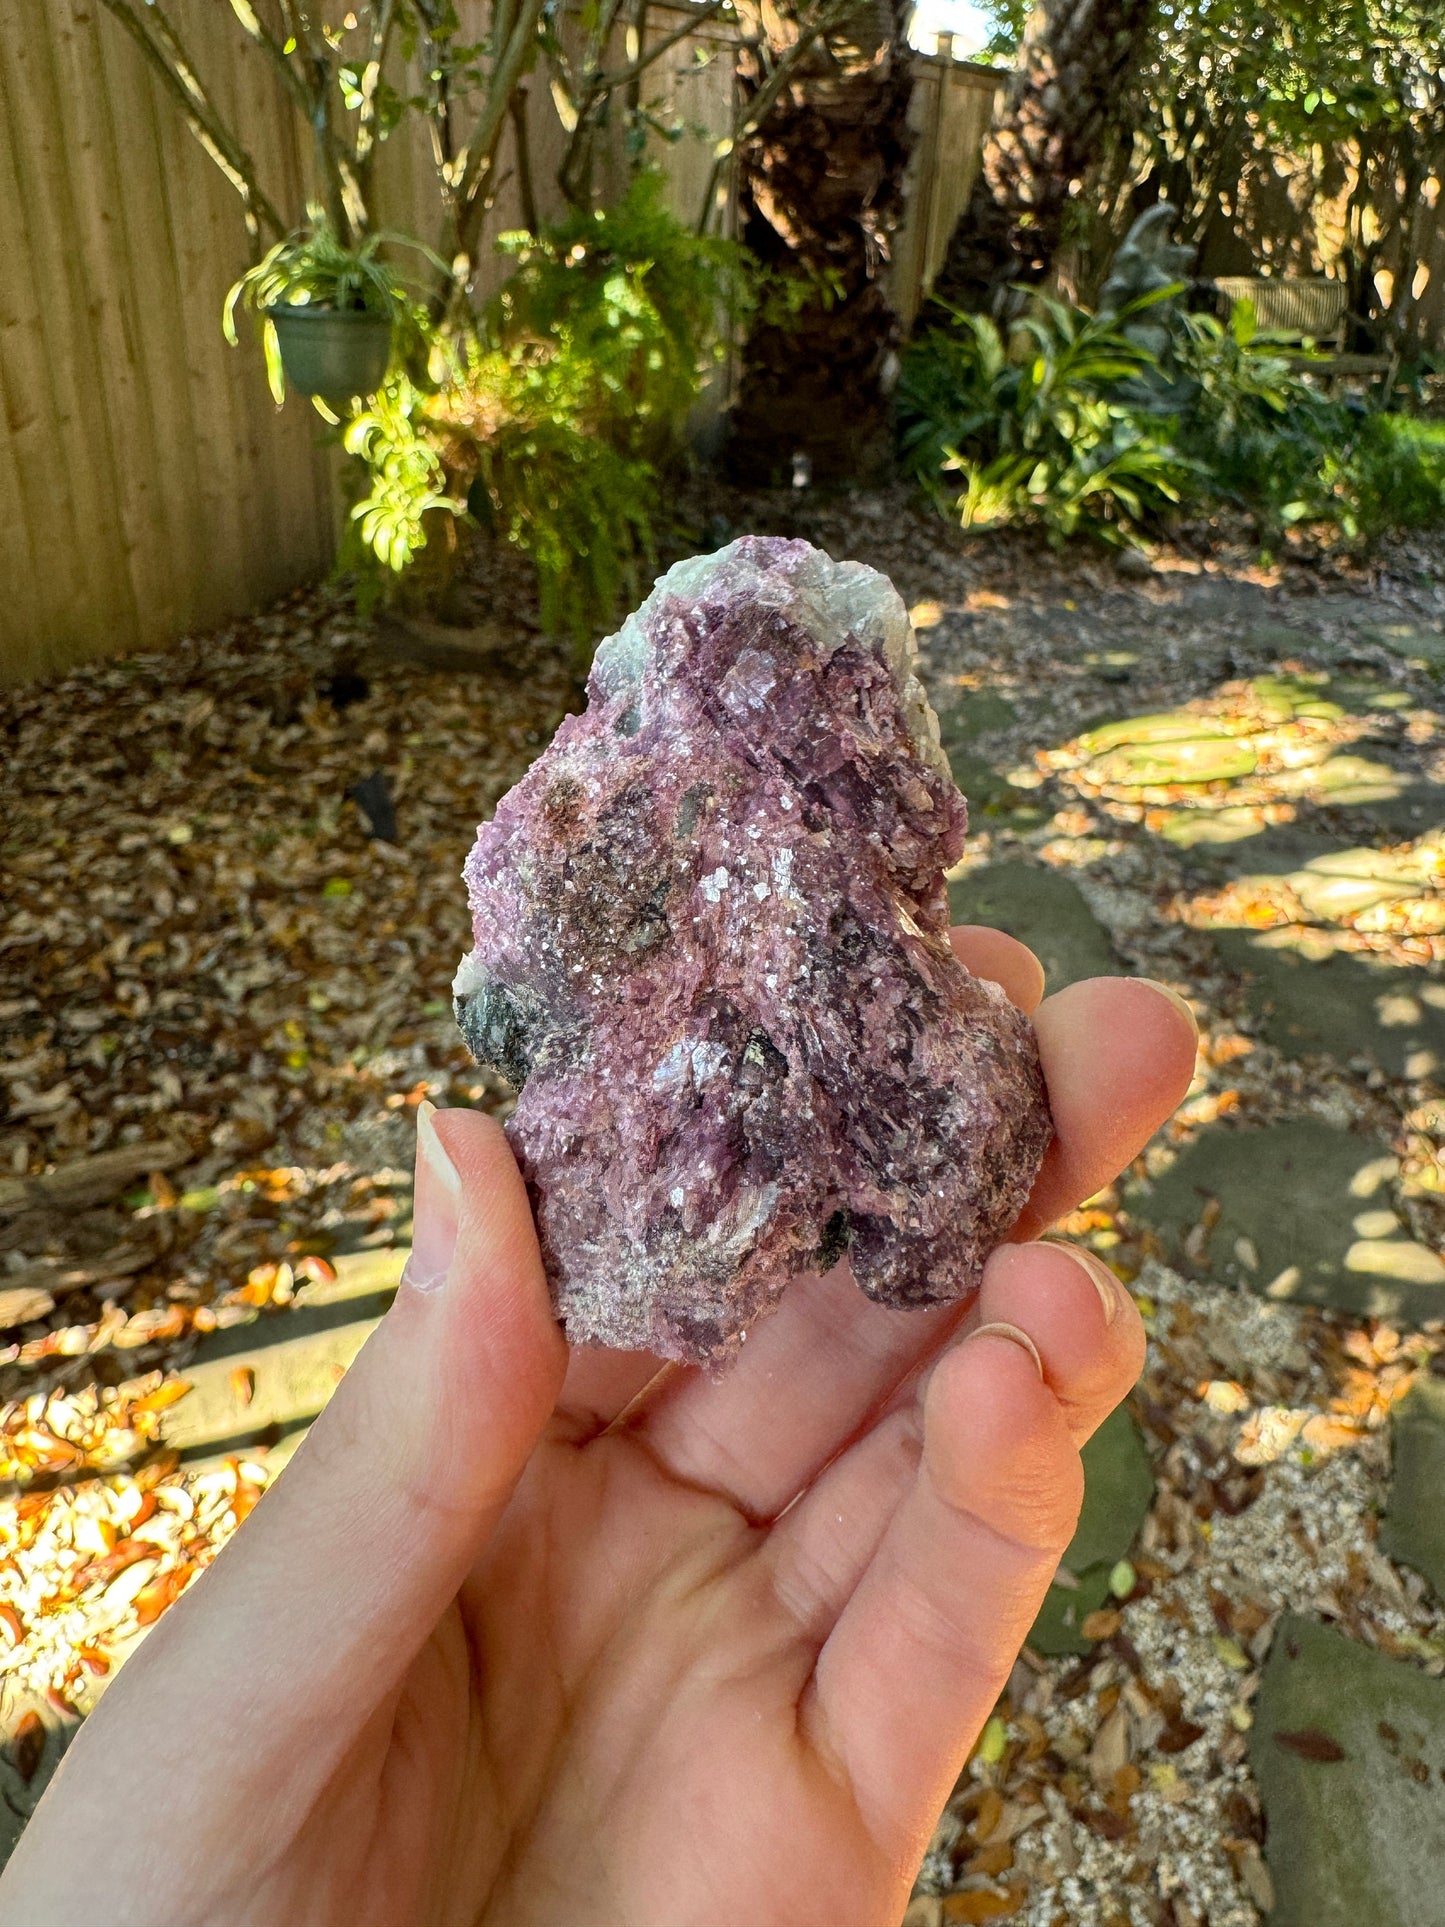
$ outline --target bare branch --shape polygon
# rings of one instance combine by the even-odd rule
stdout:
[[[449,70],[438,35],[442,18],[437,0],[416,0],[416,10],[424,29],[427,58],[425,63],[426,83],[431,93],[433,109],[427,116],[435,166],[444,202],[450,207],[453,197],[452,165],[455,154],[452,102]]]
[[[310,123],[329,222],[344,246],[368,227],[368,213],[356,172],[348,138],[338,124],[338,93],[335,76],[338,59],[322,25],[313,20],[310,0],[280,0],[291,37],[297,40],[303,67],[309,71]]]
[[[510,37],[513,24],[513,0],[494,0],[490,25],[490,51],[494,69]]]
[[[511,108],[519,190],[524,224],[531,234],[537,235],[540,225],[532,173],[527,115],[528,91],[525,87],[519,87],[512,97]]]
[[[256,13],[250,0],[230,0],[231,7],[243,29],[253,41],[264,49],[279,71],[287,88],[309,122],[313,103],[302,78],[293,65],[282,43],[276,39]]]
[[[691,17],[652,47],[640,52],[638,57],[627,66],[612,73],[602,73],[597,76],[596,92],[609,92],[628,84],[637,78],[681,41],[693,34],[699,26],[719,13],[729,0],[708,0],[708,4],[696,8]]]
[[[275,240],[285,235],[287,226],[257,181],[254,161],[220,118],[177,34],[156,5],[146,5],[144,20],[129,0],[102,0],[106,7],[138,44],[167,89],[173,95],[194,137],[236,190],[243,202],[248,229],[257,238],[264,227]],[[153,37],[146,20],[157,22],[161,40]]]
[[[487,98],[476,129],[464,152],[466,156],[458,193],[463,251],[470,254],[467,238],[468,229],[475,227],[475,211],[479,209],[481,191],[491,171],[511,96],[534,44],[544,0],[525,0],[504,52],[493,67]]]

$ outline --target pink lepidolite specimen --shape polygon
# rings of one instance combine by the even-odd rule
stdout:
[[[483,826],[466,868],[476,939],[455,980],[457,1017],[472,1053],[520,1087],[507,1132],[529,1186],[552,1290],[570,1338],[721,1364],[799,1270],[826,1268],[847,1251],[855,1279],[871,1297],[901,1308],[957,1299],[975,1289],[983,1260],[1017,1217],[1053,1133],[1032,1027],[995,986],[970,976],[949,949],[944,871],[962,852],[967,818],[918,680],[908,615],[887,578],[794,540],[750,538],[673,568],[594,660],[585,714],[566,719],[550,747]]]

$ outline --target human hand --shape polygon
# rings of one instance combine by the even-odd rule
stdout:
[[[1078,1449],[1137,1377],[1145,1341],[1133,1301],[1101,1263],[1063,1245],[1011,1243],[991,1258],[977,1304],[904,1314],[869,1303],[843,1273],[798,1281],[720,1381],[637,1354],[567,1350],[552,1317],[525,1193],[502,1134],[485,1116],[453,1110],[422,1124],[411,1276],[290,1465],[219,1559],[157,1625],[80,1734],[0,1881],[2,1927],[485,1927],[889,1927],[899,1919],[931,1828],[1005,1680],[1072,1533],[1082,1490]],[[1033,1010],[1058,1134],[1014,1238],[1031,1238],[1127,1164],[1183,1095],[1193,1068],[1192,1024],[1156,986],[1119,978],[1077,984],[1039,1005],[1043,975],[1029,952],[996,932],[954,932],[962,960]]]

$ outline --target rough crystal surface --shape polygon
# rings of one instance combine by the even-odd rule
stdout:
[[[949,949],[944,871],[962,851],[967,818],[913,664],[912,630],[887,578],[794,541],[751,537],[674,567],[594,659],[588,701],[482,828],[466,867],[476,941],[455,979],[457,1017],[472,1053],[520,1087],[507,1132],[531,1191],[549,1279],[570,1338],[718,1364],[799,1271],[831,1265],[846,1250],[863,1291],[900,1308],[956,1299],[975,1289],[982,1262],[1019,1213],[1052,1132],[1032,1028],[995,986],[969,976]]]

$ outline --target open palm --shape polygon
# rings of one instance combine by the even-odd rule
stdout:
[[[226,1552],[157,1628],[84,1729],[0,1883],[0,1922],[27,1927],[249,1922],[324,1927],[543,1927],[887,1927],[898,1920],[931,1826],[1009,1670],[1073,1527],[1081,1491],[1077,1448],[1133,1382],[1144,1348],[1138,1314],[1105,1270],[1058,1246],[1017,1243],[994,1255],[975,1305],[904,1314],[871,1305],[842,1273],[798,1282],[721,1380],[638,1355],[566,1350],[551,1320],[525,1195],[501,1133],[475,1113],[450,1112],[434,1120],[444,1159],[418,1164],[418,1247],[454,1251],[443,1278],[406,1286],[299,1453]],[[1036,1014],[1058,1135],[1017,1236],[1029,1236],[1113,1175],[1180,1098],[1193,1064],[1189,1025],[1151,985],[1101,979],[1050,998]],[[1036,963],[1006,938],[955,932],[963,960],[1032,1009],[1042,988]]]

